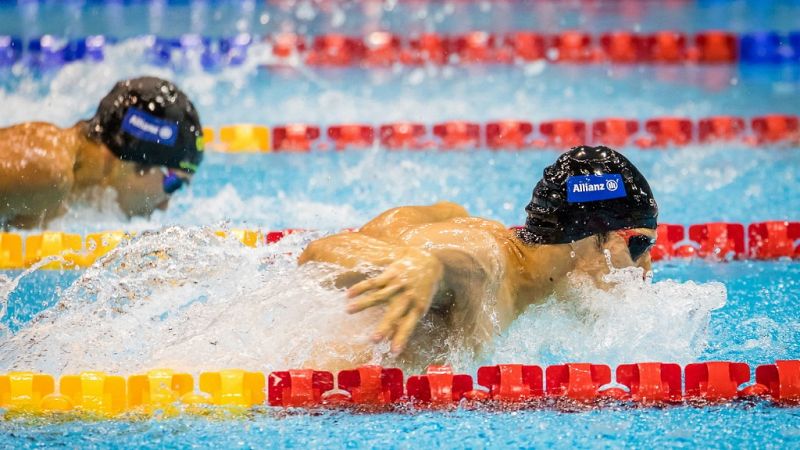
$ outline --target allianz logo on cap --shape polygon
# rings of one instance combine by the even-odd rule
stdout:
[[[177,124],[154,116],[140,109],[133,107],[129,107],[122,122],[122,129],[128,134],[137,138],[145,141],[168,145],[174,145],[177,139]]]
[[[569,203],[588,202],[619,198],[627,196],[624,184],[620,174],[604,174],[598,175],[570,176],[567,181],[567,200]]]

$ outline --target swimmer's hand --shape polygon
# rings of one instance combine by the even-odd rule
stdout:
[[[373,336],[373,340],[391,339],[391,351],[396,355],[403,351],[418,322],[428,310],[437,291],[444,272],[442,263],[430,253],[421,249],[409,248],[404,256],[387,266],[383,272],[376,277],[359,282],[347,290],[348,297],[353,299],[347,307],[347,311],[352,314],[377,305],[386,304],[387,310]]]

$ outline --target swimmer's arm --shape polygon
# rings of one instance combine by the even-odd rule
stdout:
[[[405,206],[389,209],[370,221],[360,228],[359,232],[367,236],[390,242],[398,242],[399,236],[407,227],[445,221],[459,217],[469,217],[469,213],[461,206],[455,203],[443,201],[432,205],[418,206]]]
[[[472,302],[458,306],[462,311],[481,312],[486,296],[481,294],[489,283],[499,278],[503,258],[495,235],[488,231],[450,223],[435,223],[420,230],[403,245],[390,244],[358,233],[342,233],[312,243],[300,257],[301,264],[311,261],[327,262],[353,269],[365,263],[386,268],[381,274],[353,285],[347,293],[353,299],[347,309],[352,313],[383,304],[387,304],[387,310],[374,335],[374,340],[391,339],[393,352],[401,353],[420,319],[426,314],[435,299],[444,297],[435,294],[454,289],[464,294],[462,299],[457,296],[456,302]]]
[[[392,244],[383,241],[366,235],[360,232],[344,232],[319,239],[310,243],[298,258],[298,263],[302,265],[313,261],[334,264],[347,269],[365,269],[369,266],[385,267],[394,261],[404,256],[409,250],[408,246]]]
[[[313,261],[337,264],[357,273],[368,269],[365,265],[383,267],[383,271],[376,276],[352,285],[348,291],[348,296],[352,299],[348,306],[348,313],[355,313],[374,306],[386,304],[386,311],[373,336],[375,342],[389,338],[393,353],[399,354],[404,348],[416,325],[428,310],[435,296],[441,287],[443,267],[440,261],[428,251],[407,245],[390,244],[356,232],[350,232],[327,237],[311,243],[300,256],[298,262],[304,264]]]

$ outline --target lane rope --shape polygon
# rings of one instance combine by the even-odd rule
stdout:
[[[468,150],[484,148],[495,150],[528,150],[547,149],[564,150],[575,146],[604,144],[613,147],[635,146],[641,149],[679,148],[692,145],[739,144],[755,148],[800,146],[800,116],[776,113],[748,118],[724,115],[706,117],[695,120],[685,117],[656,117],[642,120],[615,117],[592,120],[570,119],[545,120],[536,124],[526,119],[514,119],[479,122],[454,120],[431,124],[415,122],[398,122],[375,125],[366,123],[332,124],[328,126],[299,123],[275,125],[243,124],[224,125],[218,128],[204,127],[204,142],[215,151],[232,153],[253,152],[305,152],[372,148],[376,146],[388,150]]]
[[[686,227],[678,224],[659,224],[657,231],[657,242],[651,250],[651,258],[655,261],[682,258],[700,258],[710,261],[800,259],[800,222],[780,221],[767,221],[748,224],[721,222],[694,224]],[[24,234],[11,232],[0,232],[0,270],[17,270],[30,267],[48,258],[53,259],[40,268],[56,270],[85,268],[91,266],[96,260],[115,248],[122,242],[136,235],[122,231],[113,231],[90,233],[84,237],[78,234],[55,231],[46,231],[39,233]],[[240,229],[213,231],[218,237],[235,239],[249,247],[275,244],[290,234],[311,230],[293,229],[276,230]]]

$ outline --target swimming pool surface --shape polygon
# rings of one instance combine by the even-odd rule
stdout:
[[[322,289],[294,267],[291,256],[316,234],[301,234],[274,247],[251,250],[213,237],[209,231],[220,227],[299,228],[329,232],[359,225],[391,206],[450,200],[464,204],[472,214],[520,225],[534,184],[557,151],[389,152],[378,147],[369,150],[304,154],[209,154],[189,187],[174,197],[170,210],[128,222],[110,200],[100,211],[78,206],[48,228],[79,233],[117,229],[149,231],[112,256],[107,265],[80,272],[0,271],[0,299],[8,299],[0,335],[0,372],[23,366],[58,374],[89,368],[127,373],[164,363],[194,373],[214,367],[241,367],[264,371],[283,369],[303,362],[303,350],[311,341],[337,335],[336,323],[365,323],[366,318],[346,316],[338,305],[344,294]],[[540,63],[507,67],[398,67],[382,70],[298,68],[277,70],[255,44],[246,65],[210,73],[198,67],[158,67],[148,63],[145,33],[172,36],[192,32],[221,36],[238,32],[267,33],[288,28],[307,34],[337,31],[356,34],[381,28],[396,32],[534,29],[544,31],[578,28],[596,33],[620,27],[645,31],[676,29],[687,32],[717,28],[743,33],[764,29],[796,31],[800,3],[742,1],[642,2],[626,10],[622,2],[504,2],[454,2],[422,9],[413,2],[384,2],[374,11],[350,1],[336,7],[297,1],[286,7],[258,2],[43,2],[0,3],[0,33],[30,37],[48,32],[71,37],[102,33],[125,39],[107,50],[105,62],[77,62],[55,72],[0,71],[0,126],[28,120],[48,120],[64,126],[92,114],[99,98],[120,78],[148,74],[171,78],[194,99],[204,125],[365,122],[524,119],[624,117],[739,115],[800,114],[800,64],[764,66],[575,66]],[[342,411],[289,411],[265,408],[243,417],[53,422],[6,414],[0,422],[0,446],[12,448],[70,447],[105,448],[272,447],[443,448],[529,447],[590,448],[713,447],[794,448],[800,446],[800,409],[740,402],[730,405],[590,409],[570,412],[548,409],[515,411],[457,410],[365,414]],[[530,309],[479,358],[453,351],[454,369],[474,374],[478,366],[499,363],[555,364],[570,361],[616,364],[651,360],[669,362],[732,360],[755,365],[800,357],[800,265],[795,261],[739,261],[723,263],[677,260],[655,264],[653,283],[640,288],[628,284],[608,295],[589,290],[572,307],[550,303]],[[661,223],[747,222],[800,219],[800,150],[721,143],[660,150],[621,149],[647,177],[659,201]],[[60,301],[66,311],[30,321]],[[170,261],[148,260],[154,249],[167,249]]]

